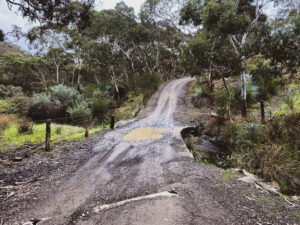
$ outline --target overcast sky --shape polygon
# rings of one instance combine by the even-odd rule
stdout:
[[[0,27],[4,32],[8,32],[12,30],[12,25],[16,25],[20,27],[24,30],[28,30],[32,25],[27,21],[20,16],[16,10],[14,10],[10,11],[8,8],[5,0],[0,0]],[[114,8],[115,4],[117,3],[121,1],[122,0],[95,0],[95,6],[97,10],[107,9]],[[139,13],[142,3],[146,0],[123,0],[127,5],[132,7],[135,9],[135,13]],[[9,38],[11,42],[20,46],[25,50],[29,50],[28,49],[24,41],[18,41],[14,40],[11,38]],[[272,14],[273,16],[276,11],[276,10],[271,3],[267,8],[267,15],[268,13],[270,17]]]
[[[12,30],[12,25],[16,25],[26,30],[27,29],[31,26],[27,21],[20,16],[16,10],[10,11],[8,8],[5,0],[0,0],[0,27],[4,32],[8,32]],[[121,1],[121,0],[96,0],[95,2],[95,6],[97,10],[114,8],[114,7],[117,3]],[[123,0],[128,6],[134,7],[136,13],[138,13],[142,4],[145,0]],[[18,42],[11,40],[12,41],[16,44],[21,45],[21,47],[26,49],[24,42]]]

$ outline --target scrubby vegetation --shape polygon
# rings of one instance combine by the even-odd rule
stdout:
[[[204,121],[203,132],[204,137],[223,148],[222,155],[218,155],[217,164],[225,168],[231,166],[244,168],[259,175],[269,181],[276,180],[284,193],[299,193],[300,187],[300,148],[298,140],[300,136],[299,79],[299,51],[299,5],[287,1],[283,5],[281,1],[276,1],[279,14],[269,18],[266,8],[273,6],[259,1],[219,1],[188,1],[181,11],[181,24],[191,24],[197,30],[196,34],[188,39],[182,55],[182,64],[189,73],[198,77],[198,83],[193,87],[194,93],[193,102],[195,106],[211,108],[213,105],[215,113],[209,121]],[[263,103],[265,115],[261,119],[261,104]]]
[[[227,143],[231,153],[231,158],[233,166],[242,167],[261,176],[269,181],[274,180],[278,182],[281,188],[284,193],[290,193],[297,192],[299,185],[298,177],[300,176],[300,155],[298,138],[295,139],[295,134],[297,137],[299,133],[300,113],[288,115],[285,119],[274,118],[265,125],[262,125],[256,122],[232,121],[227,124]]]

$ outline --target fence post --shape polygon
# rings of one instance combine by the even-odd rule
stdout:
[[[50,147],[51,135],[51,119],[48,119],[46,122],[46,131],[45,146],[45,151],[50,151]]]
[[[264,124],[265,122],[265,112],[264,101],[262,100],[260,101],[261,113],[261,123]]]
[[[113,129],[114,129],[115,123],[115,115],[113,114],[111,115],[111,119],[110,128]]]
[[[86,139],[89,135],[89,128],[90,127],[86,126],[85,131],[85,137]]]

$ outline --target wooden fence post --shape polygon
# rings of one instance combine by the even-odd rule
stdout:
[[[86,126],[85,131],[85,137],[86,139],[89,135],[89,128],[90,127]]]
[[[265,122],[265,112],[264,101],[262,100],[260,101],[261,111],[261,123],[264,124]]]
[[[51,134],[51,119],[48,119],[46,122],[46,131],[45,146],[45,151],[50,151],[51,147],[50,149]]]
[[[111,119],[110,128],[113,129],[114,129],[115,123],[115,115],[113,114],[111,115]]]

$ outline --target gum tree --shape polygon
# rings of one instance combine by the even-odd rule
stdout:
[[[226,41],[233,49],[239,64],[241,81],[241,110],[243,116],[247,116],[247,87],[245,63],[247,56],[251,54],[251,46],[259,29],[257,28],[266,22],[266,16],[263,12],[263,8],[268,1],[254,0],[238,0],[208,1],[193,0],[183,7],[181,15],[182,15],[182,22],[190,23],[192,22],[196,25],[200,25],[200,29],[204,29],[208,32],[212,33],[216,37]],[[197,6],[192,7],[193,4]]]

